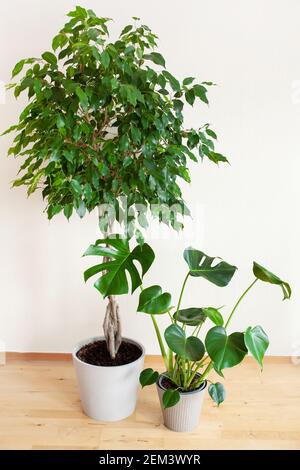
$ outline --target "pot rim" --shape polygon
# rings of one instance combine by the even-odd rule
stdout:
[[[119,369],[134,364],[139,361],[143,359],[145,355],[145,349],[143,345],[137,341],[126,337],[122,337],[122,341],[123,340],[137,346],[141,350],[142,354],[135,360],[126,364],[115,366],[105,366],[90,364],[81,360],[77,355],[77,352],[84,346],[94,342],[98,340],[105,340],[105,336],[94,336],[96,337],[91,337],[81,341],[77,343],[72,352],[72,356],[73,360],[88,367],[94,368],[98,368],[108,369],[110,368],[115,369]]]
[[[194,394],[200,393],[200,392],[204,391],[207,386],[207,380],[204,380],[202,386],[195,390],[193,390],[186,392],[179,392],[182,397],[187,396]],[[166,372],[161,374],[160,374],[156,382],[156,386],[162,390],[167,390],[161,383],[162,378],[166,376],[162,375],[167,373]],[[196,374],[199,378],[201,374],[198,373]]]

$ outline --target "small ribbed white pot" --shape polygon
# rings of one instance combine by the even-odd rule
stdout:
[[[120,366],[99,366],[88,364],[80,360],[76,355],[81,347],[98,340],[104,340],[104,337],[93,337],[82,341],[76,346],[73,352],[73,362],[76,372],[82,406],[84,413],[96,420],[101,421],[118,421],[126,418],[132,414],[135,410],[140,373],[143,367],[145,351],[142,345],[128,338],[122,338],[127,342],[134,344],[141,349],[142,354],[136,361]]]
[[[180,401],[175,405],[166,409],[164,408],[162,399],[165,389],[162,384],[163,375],[161,375],[156,383],[163,416],[164,425],[172,431],[181,432],[191,432],[198,426],[207,382],[205,381],[200,389],[184,393],[180,393]]]

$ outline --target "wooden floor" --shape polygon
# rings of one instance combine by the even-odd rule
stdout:
[[[170,432],[161,423],[161,415],[158,400],[154,386],[140,391],[136,412],[129,418],[119,423],[98,423],[84,415],[81,410],[72,362],[64,360],[36,360],[13,357],[0,367],[0,449],[201,449],[300,449],[300,366],[293,365],[288,358],[267,358],[263,374],[249,357],[243,365],[231,370],[226,370],[227,401],[217,408],[206,395],[200,426],[195,432],[185,434]],[[161,368],[161,363],[158,357],[149,357],[145,360],[148,366]]]

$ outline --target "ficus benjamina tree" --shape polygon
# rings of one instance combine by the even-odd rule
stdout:
[[[215,151],[216,134],[207,123],[194,128],[185,128],[184,123],[184,107],[197,101],[208,104],[207,90],[213,83],[206,81],[200,82],[193,77],[179,80],[166,69],[165,60],[157,50],[157,36],[137,18],[123,29],[117,40],[110,40],[108,29],[109,18],[98,17],[93,11],[78,6],[68,14],[69,20],[52,40],[52,50],[46,51],[39,56],[20,60],[12,71],[13,83],[8,85],[16,98],[22,93],[27,93],[29,103],[19,116],[19,121],[3,133],[15,132],[14,141],[8,152],[20,160],[20,176],[14,181],[13,186],[26,186],[29,195],[41,189],[49,219],[62,212],[68,220],[74,211],[81,217],[98,207],[100,227],[105,236],[110,234],[111,226],[106,211],[100,210],[103,203],[113,206],[117,222],[127,221],[123,226],[125,235],[135,235],[142,247],[141,228],[147,228],[147,211],[161,220],[161,213],[151,208],[160,204],[181,206],[183,215],[188,214],[179,185],[179,179],[190,182],[188,160],[197,161],[205,157],[215,163],[226,162],[226,157]],[[121,334],[117,302],[106,287],[109,302],[104,323],[104,330],[110,353],[114,358],[121,341]],[[124,216],[124,197],[128,211],[131,207],[129,219],[131,230],[128,234],[128,220]],[[179,227],[172,213],[166,222],[172,227]],[[133,209],[141,204],[145,209],[142,213]],[[123,283],[122,293],[128,292]],[[24,76],[16,80],[21,71]],[[109,261],[104,254],[104,264]],[[145,245],[143,251],[150,251]]]
[[[153,285],[144,289],[142,281],[144,275],[150,268],[156,256],[149,245],[137,246],[131,251],[127,238],[116,236],[111,238],[97,240],[95,244],[89,247],[85,255],[108,257],[109,261],[92,266],[85,273],[85,280],[104,271],[106,272],[95,281],[95,286],[104,297],[128,292],[129,287],[126,272],[129,276],[133,292],[139,287],[141,291],[137,311],[147,314],[151,317],[166,370],[164,374],[171,382],[173,386],[164,392],[163,397],[164,408],[174,406],[180,399],[180,392],[186,392],[198,389],[205,381],[209,381],[208,377],[213,368],[222,378],[224,369],[238,365],[249,351],[262,369],[264,356],[269,344],[268,336],[260,325],[250,326],[243,332],[228,332],[230,323],[241,302],[249,291],[260,281],[282,287],[283,300],[291,298],[291,289],[289,284],[256,262],[253,263],[253,280],[239,298],[225,320],[221,311],[223,307],[201,306],[182,308],[183,295],[188,281],[193,278],[202,278],[219,287],[227,286],[238,268],[218,258],[209,256],[195,248],[187,248],[184,252],[184,259],[188,266],[175,310],[172,306],[172,298],[170,293],[164,292],[160,285]],[[208,390],[211,397],[218,405],[225,400],[225,390],[223,384],[216,382],[209,385]],[[149,367],[140,374],[140,382],[143,387],[155,383],[160,374]],[[156,318],[167,313],[171,323],[162,334]],[[199,337],[204,322],[210,322],[214,325],[209,329],[203,341]],[[137,261],[141,267],[141,275],[135,265]]]

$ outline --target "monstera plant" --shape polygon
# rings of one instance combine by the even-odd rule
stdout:
[[[157,337],[166,370],[162,375],[150,368],[144,370],[140,376],[140,382],[143,387],[157,382],[162,404],[164,409],[175,407],[182,399],[186,400],[190,392],[201,391],[209,381],[208,391],[211,397],[218,405],[225,400],[225,390],[223,384],[219,382],[213,383],[208,380],[211,371],[215,370],[219,376],[223,377],[224,369],[237,366],[249,352],[262,369],[263,358],[269,344],[268,337],[261,325],[247,327],[244,331],[230,332],[229,328],[232,318],[245,295],[250,291],[258,281],[269,283],[281,287],[283,294],[283,299],[289,299],[291,295],[291,289],[288,283],[283,281],[278,277],[257,263],[253,262],[253,269],[254,279],[240,297],[229,314],[227,319],[224,318],[223,309],[210,306],[199,306],[187,308],[182,308],[183,295],[188,280],[192,278],[202,278],[219,287],[227,287],[237,268],[222,260],[208,256],[199,250],[189,248],[184,251],[184,258],[188,266],[188,270],[183,282],[176,309],[173,313],[171,294],[163,291],[159,285],[150,286],[141,291],[137,310],[150,315],[154,323]],[[169,414],[164,414],[165,424],[169,427],[174,427],[175,418],[187,420],[186,413],[194,411],[192,406],[185,408],[183,403],[181,408],[171,419]],[[170,324],[162,334],[155,318],[163,314],[169,315]],[[200,339],[201,328],[206,321],[213,325],[208,331],[204,339]],[[184,430],[179,422],[177,430]],[[163,379],[161,384],[158,379]],[[197,411],[196,407],[196,416],[198,421]]]
[[[16,99],[22,92],[27,94],[29,103],[21,113],[18,122],[6,131],[14,133],[14,142],[8,152],[20,160],[20,176],[14,181],[13,186],[26,186],[29,195],[40,189],[45,202],[49,220],[61,212],[68,220],[74,211],[81,217],[98,207],[100,227],[105,237],[110,235],[113,220],[119,221],[126,236],[135,236],[139,243],[143,243],[142,231],[148,227],[147,214],[163,219],[162,213],[156,206],[179,207],[184,215],[189,213],[182,197],[179,180],[190,182],[188,163],[206,157],[214,163],[227,162],[226,157],[215,151],[216,134],[207,123],[194,129],[184,126],[184,109],[186,105],[192,106],[197,102],[208,104],[207,89],[214,83],[189,77],[179,81],[166,67],[165,60],[157,50],[157,36],[137,18],[123,29],[119,37],[114,41],[109,38],[108,26],[109,18],[99,17],[91,10],[78,6],[68,14],[69,20],[52,40],[52,49],[42,53],[40,57],[32,57],[20,60],[12,71],[13,82],[7,87],[13,89]],[[104,330],[111,357],[115,357],[121,341],[120,323],[117,304],[112,292],[120,293],[113,281],[111,288],[102,288],[113,275],[109,272],[99,284],[109,299],[104,325]],[[173,211],[163,221],[177,229],[182,226]],[[137,277],[131,265],[131,271],[136,283]],[[122,295],[128,291],[123,283]],[[106,255],[103,263],[108,262]],[[23,76],[16,78],[22,72]]]

